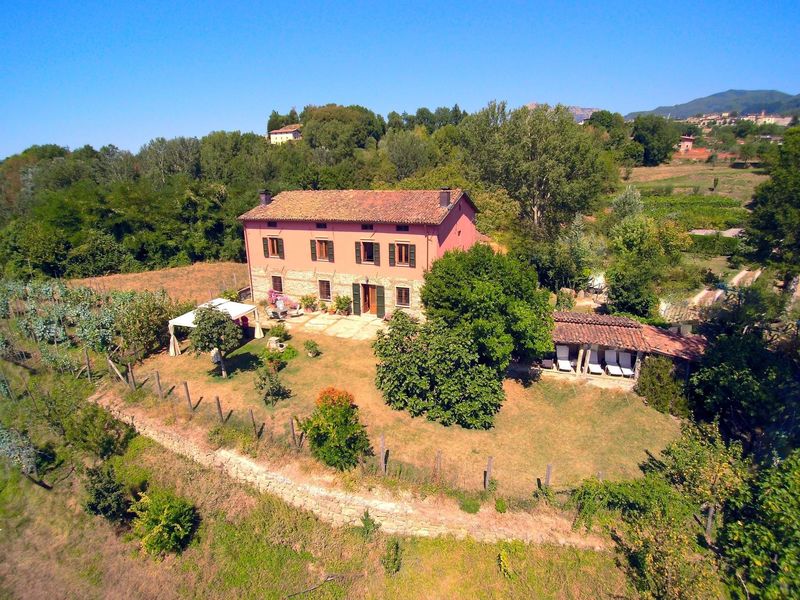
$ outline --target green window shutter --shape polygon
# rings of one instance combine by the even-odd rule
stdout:
[[[284,259],[285,258],[284,251],[284,243],[281,237],[277,239],[278,249],[278,255],[280,259]]]
[[[376,242],[376,243],[373,244],[373,250],[374,264],[375,266],[379,266],[380,262],[380,244]]]
[[[262,238],[263,249],[264,257],[269,257],[269,238]]]
[[[353,313],[355,315],[361,315],[360,289],[360,284],[356,283],[352,283],[352,291]]]
[[[395,244],[390,242],[389,247],[389,266],[395,266]]]
[[[312,239],[310,242],[311,260],[313,261],[317,261],[316,245],[316,241]]]
[[[327,244],[328,258],[329,262],[334,262],[334,245],[333,241],[327,241],[326,244]]]
[[[384,286],[376,286],[377,313],[377,317],[382,318],[385,316],[385,290]]]
[[[355,260],[357,264],[361,264],[362,261],[361,256],[361,242],[357,241],[355,243]]]
[[[413,244],[412,244],[410,245],[409,246],[409,266],[413,268],[416,266],[416,253],[415,248],[417,247]]]

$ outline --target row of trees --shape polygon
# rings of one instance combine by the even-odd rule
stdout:
[[[525,236],[553,242],[562,223],[569,223],[577,212],[586,212],[604,191],[613,190],[617,177],[617,158],[593,128],[580,127],[564,107],[509,110],[504,103],[494,103],[470,116],[458,108],[417,111],[413,118],[392,115],[388,123],[364,107],[330,105],[306,108],[298,115],[273,115],[272,125],[296,118],[303,123],[303,141],[271,146],[263,135],[216,131],[202,138],[155,138],[134,154],[109,145],[98,150],[88,146],[71,151],[55,145],[35,146],[0,162],[0,261],[7,276],[91,276],[113,272],[180,265],[203,260],[242,260],[244,256],[240,224],[236,217],[251,207],[259,187],[277,193],[285,189],[410,188],[463,187],[472,190],[481,211],[479,226],[484,232],[507,230],[523,219]]]

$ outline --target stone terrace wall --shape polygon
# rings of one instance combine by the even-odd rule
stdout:
[[[558,513],[497,513],[492,506],[483,507],[478,514],[472,515],[459,510],[454,501],[438,497],[399,499],[391,497],[388,491],[381,490],[359,493],[353,493],[297,480],[227,449],[211,450],[191,441],[158,422],[139,415],[135,417],[109,402],[109,398],[100,396],[94,399],[121,420],[132,425],[139,434],[146,436],[165,448],[209,468],[219,469],[234,479],[251,485],[261,491],[275,495],[291,506],[310,511],[323,521],[335,526],[358,525],[365,510],[380,523],[382,532],[411,536],[432,537],[451,535],[457,538],[469,537],[478,541],[490,543],[505,540],[518,540],[535,543],[547,543],[599,550],[607,547],[603,538],[572,531],[570,521]]]

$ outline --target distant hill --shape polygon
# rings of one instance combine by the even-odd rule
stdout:
[[[728,90],[681,104],[670,106],[662,106],[652,110],[636,112],[626,115],[626,119],[631,119],[640,114],[656,114],[681,119],[702,113],[731,112],[736,111],[743,115],[762,112],[783,114],[800,111],[800,94],[794,96],[786,93],[774,90]]]
[[[575,106],[568,106],[566,107],[573,116],[575,120],[579,123],[589,118],[591,114],[602,109],[596,108],[590,108]],[[530,103],[526,106],[532,109],[537,107],[540,103]]]

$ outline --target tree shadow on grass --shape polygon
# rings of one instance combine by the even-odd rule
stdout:
[[[247,372],[256,370],[262,363],[260,355],[249,352],[243,352],[234,354],[224,359],[229,377],[239,372]],[[214,364],[209,371],[209,375],[216,377],[221,377],[220,368]]]

